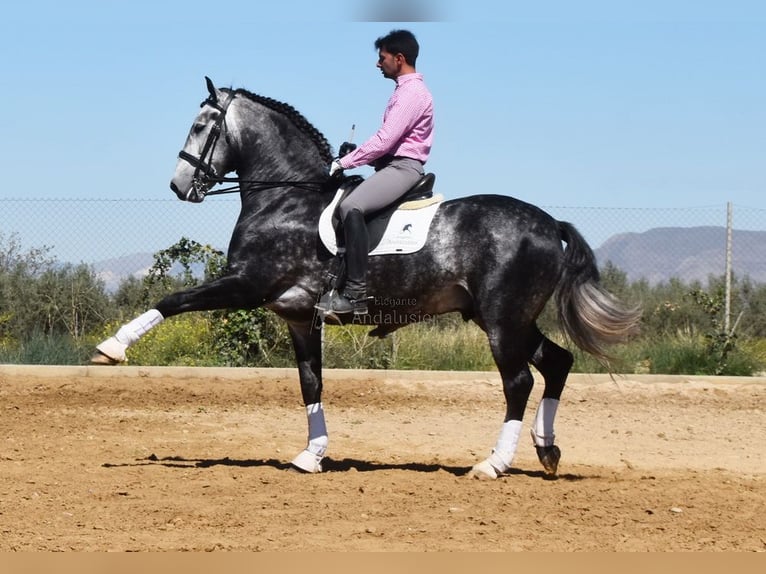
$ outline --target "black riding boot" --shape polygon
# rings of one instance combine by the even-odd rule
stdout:
[[[343,222],[346,252],[345,254],[346,274],[345,284],[341,291],[327,298],[323,296],[317,308],[327,313],[342,314],[348,313],[367,314],[366,280],[369,244],[367,229],[364,215],[361,211],[354,209],[347,214]]]

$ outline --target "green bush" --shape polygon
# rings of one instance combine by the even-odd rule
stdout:
[[[0,361],[8,363],[55,364],[79,364],[87,361],[95,344],[114,334],[121,325],[147,309],[164,295],[218,277],[226,269],[224,253],[186,238],[155,254],[155,262],[145,280],[128,278],[110,295],[91,268],[58,263],[48,257],[48,248],[23,251],[17,237],[0,235]],[[766,371],[766,285],[734,278],[732,300],[724,302],[723,279],[711,277],[705,289],[699,282],[688,284],[676,279],[653,286],[644,281],[629,283],[624,272],[607,262],[601,273],[603,285],[630,305],[639,303],[643,306],[642,335],[631,342],[609,349],[614,359],[607,367],[563,341],[553,305],[549,303],[537,323],[544,333],[575,354],[574,372],[603,372],[706,375],[753,375]],[[295,362],[287,326],[270,311],[256,309],[184,314],[164,321],[129,350],[129,362],[136,365],[170,365],[294,367]],[[473,323],[465,323],[456,312],[397,330],[384,340],[369,337],[370,326],[327,327],[325,331],[324,366],[339,368],[463,370],[496,370],[485,333]],[[725,304],[731,308],[732,327],[723,319]]]
[[[721,363],[720,357],[710,353],[709,341],[703,336],[679,333],[674,336],[650,337],[636,340],[628,344],[616,346],[610,350],[615,359],[611,365],[612,371],[627,374],[667,374],[751,376],[763,368],[763,361],[753,352],[744,347],[737,347],[727,355],[725,363]],[[574,353],[576,358],[573,372],[594,373],[603,373],[609,371],[606,367],[577,349]]]
[[[342,327],[332,326],[325,328],[324,363],[327,368],[355,368],[445,370],[487,370],[495,368],[485,333],[473,323],[456,322],[451,316],[437,321],[429,321],[408,326],[396,331],[384,339],[369,336],[370,326],[352,325]]]
[[[740,343],[740,348],[753,362],[756,372],[763,374],[766,369],[766,339],[760,338],[762,339],[752,339]]]
[[[390,336],[382,340],[378,338],[368,336],[370,326],[352,325],[347,326],[326,326],[324,332],[323,365],[328,368],[355,368],[388,369],[393,368],[396,354],[395,338]]]
[[[9,338],[19,341],[40,341],[40,334],[78,339],[99,326],[109,317],[109,298],[101,281],[90,266],[84,265],[61,264],[48,257],[49,248],[23,250],[17,237],[11,236],[7,238],[0,232],[0,338]]]
[[[30,335],[20,341],[16,341],[6,338],[0,343],[0,363],[9,364],[58,365],[77,365],[85,362],[88,351],[77,341],[68,335],[56,335],[37,332]]]
[[[250,310],[218,311],[211,313],[213,343],[216,353],[227,366],[250,366],[279,367],[294,364],[291,340],[286,326],[282,320],[266,309],[252,309]]]
[[[496,368],[489,346],[486,334],[474,323],[455,322],[444,326],[431,321],[404,328],[395,334],[398,338],[398,356],[395,368],[404,369],[445,370],[492,370]]]

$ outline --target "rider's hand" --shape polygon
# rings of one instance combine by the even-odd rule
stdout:
[[[343,142],[340,147],[338,157],[342,157],[353,151],[357,148],[356,144],[349,142]]]
[[[329,171],[329,176],[333,176],[337,173],[342,172],[344,168],[340,165],[339,158],[337,158],[332,161]]]

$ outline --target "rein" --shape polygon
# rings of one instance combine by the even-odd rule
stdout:
[[[204,182],[213,184],[222,183],[237,183],[238,185],[230,187],[216,189],[205,192],[205,196],[219,195],[244,191],[259,191],[283,187],[293,187],[310,191],[320,191],[326,185],[327,181],[313,180],[242,180],[238,178],[214,177],[207,177]],[[247,184],[243,189],[242,184]]]
[[[219,175],[211,162],[215,147],[226,127],[225,117],[230,104],[236,96],[234,92],[229,92],[225,101],[219,105],[217,98],[212,95],[202,102],[201,107],[208,105],[221,112],[212,127],[199,157],[195,157],[182,149],[177,156],[192,165],[195,169],[192,179],[194,189],[199,196],[219,195],[243,191],[258,191],[282,187],[294,187],[307,190],[321,191],[327,180],[244,180],[237,177],[227,177]],[[235,183],[238,185],[213,190],[209,190],[212,186],[221,183]]]

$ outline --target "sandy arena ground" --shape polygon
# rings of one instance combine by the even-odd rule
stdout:
[[[557,480],[545,480],[525,429],[512,473],[493,482],[468,478],[469,468],[490,453],[505,412],[499,378],[495,373],[326,371],[324,399],[331,447],[321,475],[291,473],[288,463],[306,444],[306,423],[295,370],[137,368],[133,367],[27,367],[0,365],[0,551],[63,550],[475,551],[552,550],[571,551],[766,550],[766,378],[644,377],[571,376],[563,397],[557,422],[557,441],[563,452]],[[525,420],[530,422],[543,385],[537,384]]]

